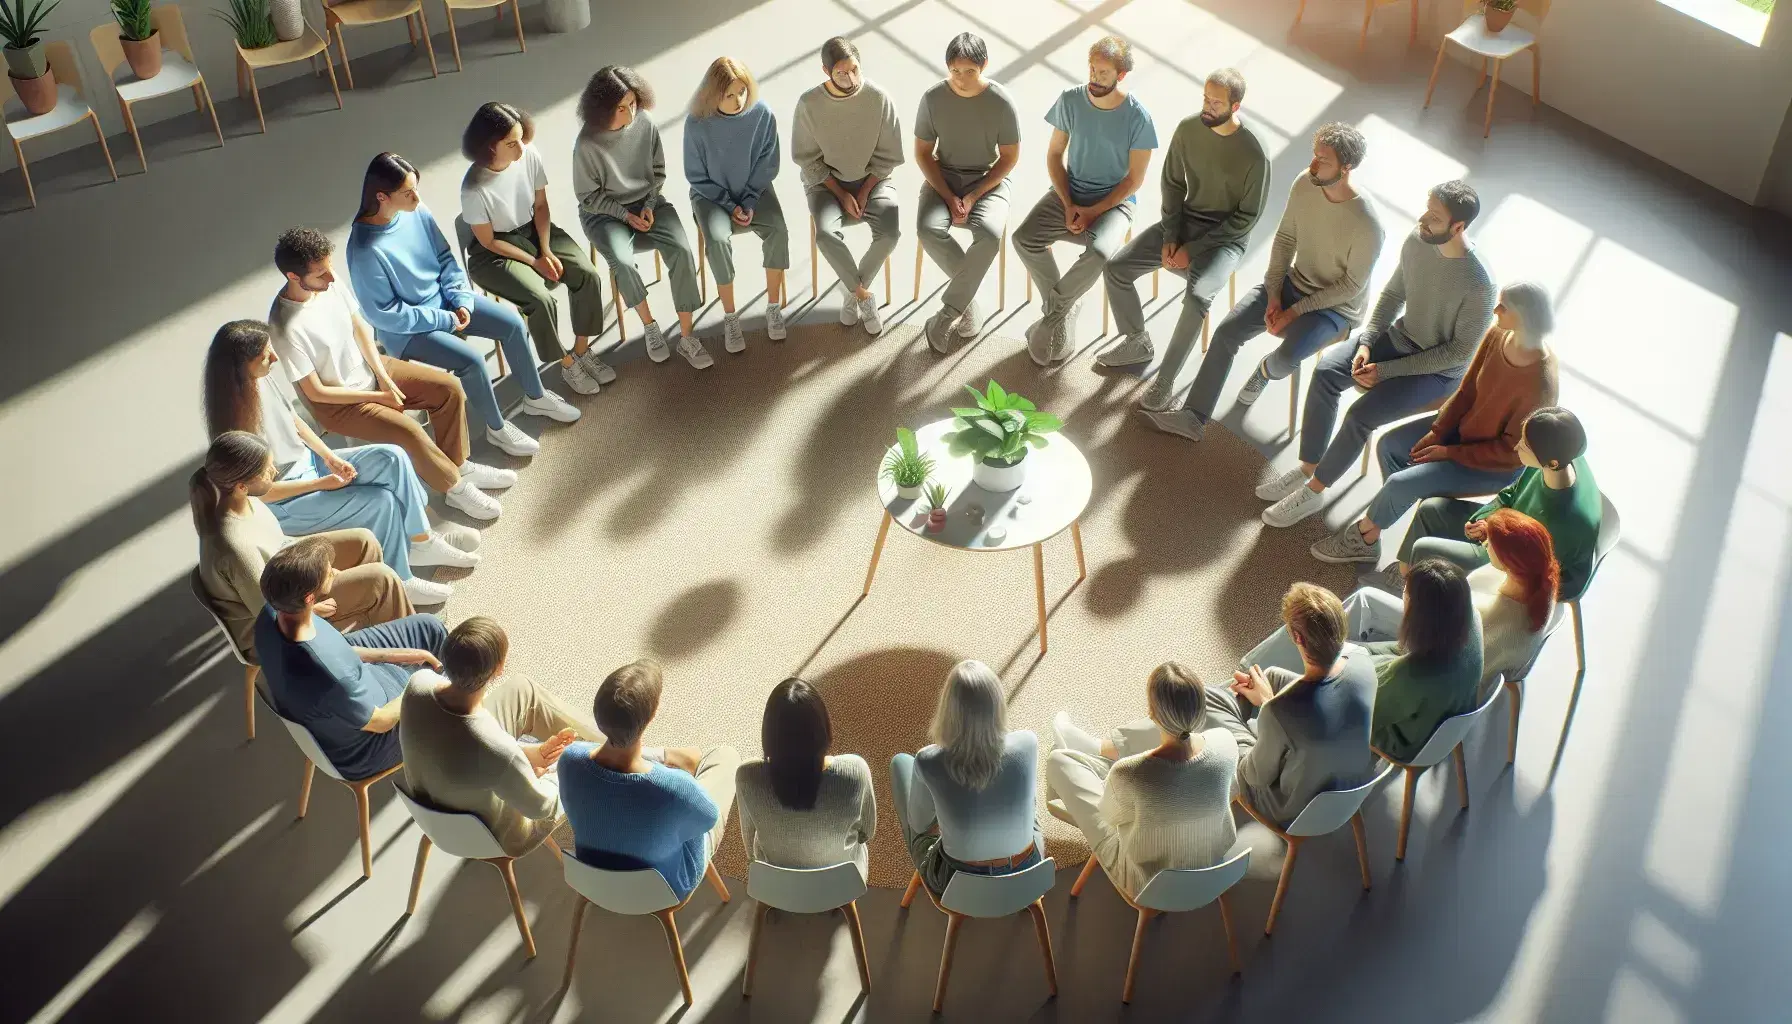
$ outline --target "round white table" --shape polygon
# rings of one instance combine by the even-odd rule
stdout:
[[[1080,582],[1087,576],[1080,532],[1080,517],[1091,497],[1092,479],[1089,465],[1080,450],[1061,433],[1052,434],[1046,447],[1029,451],[1025,481],[1018,489],[1006,492],[989,492],[972,482],[972,456],[951,456],[943,437],[954,428],[952,418],[925,425],[916,432],[918,447],[936,462],[931,482],[947,486],[947,524],[937,532],[927,530],[927,500],[898,497],[895,483],[882,476],[879,461],[878,496],[885,509],[862,593],[868,596],[891,523],[897,523],[913,535],[948,548],[972,552],[1000,552],[1032,547],[1041,654],[1047,650],[1047,611],[1044,586],[1043,543],[1068,529],[1073,539]]]

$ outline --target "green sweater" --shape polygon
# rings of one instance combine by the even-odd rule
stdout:
[[[1165,244],[1189,244],[1191,250],[1202,251],[1225,245],[1243,245],[1263,211],[1270,164],[1260,141],[1247,124],[1228,136],[1221,136],[1194,116],[1181,121],[1165,154],[1161,179],[1163,236]]]
[[[1419,665],[1400,651],[1397,643],[1383,642],[1365,645],[1375,657],[1378,681],[1370,737],[1371,746],[1404,763],[1417,755],[1444,719],[1474,710],[1484,661],[1479,614],[1469,608],[1469,634],[1460,650],[1450,660],[1438,665]]]
[[[1575,483],[1567,489],[1555,490],[1545,485],[1542,470],[1526,467],[1515,482],[1505,488],[1471,517],[1471,522],[1481,520],[1499,508],[1510,508],[1536,519],[1549,531],[1560,570],[1559,600],[1566,601],[1578,599],[1589,583],[1594,568],[1604,500],[1583,456],[1574,460]]]

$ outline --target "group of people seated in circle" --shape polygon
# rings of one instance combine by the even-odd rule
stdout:
[[[1548,295],[1524,281],[1497,288],[1465,236],[1480,202],[1465,182],[1439,184],[1372,311],[1365,295],[1382,231],[1349,177],[1366,155],[1362,133],[1334,122],[1315,133],[1312,165],[1293,182],[1265,278],[1220,322],[1189,397],[1174,408],[1172,385],[1217,289],[1236,269],[1269,185],[1264,149],[1239,116],[1245,81],[1229,68],[1207,77],[1201,112],[1178,125],[1163,166],[1163,220],[1124,242],[1156,135],[1145,108],[1121,87],[1134,61],[1126,42],[1109,36],[1091,47],[1089,83],[1065,91],[1049,111],[1051,188],[1014,233],[1045,306],[1026,343],[1041,365],[1069,356],[1079,297],[1104,277],[1122,335],[1097,361],[1124,367],[1153,359],[1134,282],[1156,268],[1187,278],[1181,315],[1144,407],[1157,428],[1199,441],[1235,354],[1259,333],[1279,339],[1239,393],[1241,405],[1368,319],[1355,340],[1322,356],[1307,399],[1299,465],[1258,488],[1271,527],[1308,517],[1378,428],[1395,424],[1378,445],[1384,483],[1361,518],[1312,546],[1324,562],[1380,564],[1380,533],[1418,505],[1395,564],[1346,598],[1296,582],[1281,601],[1282,625],[1218,684],[1171,660],[1149,674],[1140,720],[1050,725],[1046,808],[1082,830],[1109,877],[1131,896],[1159,869],[1209,867],[1236,844],[1232,800],[1285,827],[1316,794],[1368,782],[1381,758],[1411,759],[1445,718],[1468,711],[1533,661],[1563,602],[1579,598],[1593,573],[1602,507],[1578,418],[1559,406]],[[203,401],[211,443],[190,484],[203,588],[238,647],[260,663],[276,711],[307,729],[345,780],[368,778],[403,762],[406,790],[431,807],[476,814],[514,856],[570,820],[578,858],[600,867],[657,869],[682,898],[702,880],[730,806],[738,803],[748,855],[792,868],[866,862],[877,819],[870,764],[834,750],[824,695],[801,678],[779,682],[765,704],[761,758],[744,763],[734,749],[644,746],[664,686],[660,665],[641,659],[608,674],[586,716],[508,667],[509,638],[490,617],[448,625],[414,607],[444,603],[451,589],[415,570],[478,565],[479,531],[428,518],[431,491],[474,521],[494,520],[517,473],[469,460],[469,416],[502,452],[529,457],[539,444],[507,419],[472,335],[496,339],[522,389],[521,413],[571,423],[581,410],[544,386],[539,366],[557,361],[565,385],[585,396],[616,378],[591,343],[605,327],[601,279],[580,244],[552,222],[530,116],[507,103],[484,104],[466,128],[461,204],[468,264],[421,199],[416,167],[388,152],[371,163],[339,277],[330,240],[302,226],[279,236],[273,261],[285,280],[264,320],[235,320],[218,329],[205,358]],[[955,872],[1007,874],[1045,855],[1036,812],[1039,737],[1009,724],[1001,679],[979,661],[955,665],[941,688],[926,747],[891,760],[896,819],[919,878],[938,895]],[[648,357],[711,365],[692,320],[700,304],[692,254],[666,184],[651,88],[632,68],[602,68],[582,93],[573,172],[583,231],[644,326]],[[1002,87],[983,78],[987,46],[969,33],[949,43],[946,79],[922,95],[913,151],[925,179],[916,218],[923,246],[952,278],[924,334],[936,351],[980,328],[973,297],[1006,232],[1009,174],[1019,157],[1018,115]],[[827,78],[798,101],[793,145],[821,250],[850,292],[841,320],[882,330],[870,283],[899,233],[892,169],[904,161],[894,103],[863,76],[851,41],[833,38],[821,51]],[[764,241],[768,337],[782,339],[789,236],[776,192],[779,130],[745,67],[725,57],[708,69],[683,134],[691,200],[724,311],[724,349],[742,350],[731,237],[749,231]],[[673,342],[657,326],[633,261],[638,247],[664,254],[681,332]],[[855,263],[842,230],[859,221],[872,227],[872,245]],[[1051,260],[1055,240],[1085,247],[1066,273]],[[572,346],[561,341],[557,289],[571,302]],[[313,426],[366,444],[332,450]],[[1341,395],[1359,392],[1337,427]]]

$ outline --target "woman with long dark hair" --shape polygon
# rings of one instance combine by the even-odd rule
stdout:
[[[1510,508],[1500,508],[1482,520],[1489,563],[1470,572],[1467,578],[1482,625],[1484,648],[1481,698],[1496,678],[1525,670],[1536,657],[1556,611],[1561,575],[1549,530],[1534,518]]]
[[[388,151],[373,158],[365,174],[361,202],[347,245],[347,262],[362,315],[374,328],[377,339],[392,355],[431,364],[453,372],[461,381],[469,406],[469,419],[484,420],[486,439],[511,456],[534,456],[540,443],[504,418],[483,355],[468,344],[463,335],[495,338],[501,346],[524,394],[522,412],[568,423],[579,419],[580,411],[543,387],[522,318],[514,309],[474,292],[439,225],[421,199],[417,169],[402,157]]]
[[[1376,588],[1361,588],[1343,602],[1352,638],[1366,647],[1374,659],[1378,681],[1370,737],[1371,746],[1384,755],[1405,762],[1416,756],[1444,719],[1473,710],[1482,674],[1483,654],[1482,629],[1465,574],[1457,566],[1441,559],[1428,559],[1414,565],[1407,576],[1403,602]]]
[[[848,861],[858,864],[862,874],[868,870],[868,845],[876,829],[876,802],[868,764],[857,754],[830,755],[831,727],[827,708],[819,691],[802,679],[788,678],[775,687],[767,700],[762,721],[763,758],[743,763],[736,771],[736,795],[744,844],[749,858],[788,868],[821,868]]]

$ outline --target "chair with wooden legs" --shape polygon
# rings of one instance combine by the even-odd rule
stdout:
[[[982,875],[961,871],[954,873],[943,894],[936,896],[928,890],[929,900],[949,918],[933,1004],[935,1014],[942,1012],[959,930],[966,918],[997,918],[1010,916],[1024,910],[1032,917],[1044,960],[1049,993],[1054,997],[1059,993],[1051,940],[1042,900],[1056,882],[1056,862],[1048,856],[1031,867],[1007,875]],[[899,905],[905,909],[909,907],[917,892],[925,889],[920,874],[915,872]]]
[[[1102,289],[1102,334],[1106,335],[1110,326],[1110,313],[1109,302],[1104,283],[1098,283],[1097,287]],[[1152,302],[1159,298],[1160,279],[1158,270],[1152,270]],[[1033,297],[1033,283],[1028,273],[1025,288],[1025,302],[1030,305]],[[1130,243],[1133,237],[1132,230],[1129,228],[1125,237],[1126,242]],[[1203,351],[1207,346],[1204,337]]]
[[[474,814],[461,812],[445,812],[424,806],[409,795],[401,785],[395,785],[399,798],[422,832],[418,848],[406,914],[415,915],[428,856],[432,845],[453,856],[490,864],[498,870],[505,884],[515,920],[522,938],[526,959],[533,959],[537,952],[515,877],[514,858],[506,854],[486,824]],[[550,835],[544,844],[563,860],[562,852]]]
[[[1294,438],[1297,431],[1300,407],[1302,366],[1303,360],[1295,363],[1289,378],[1290,384],[1288,434],[1290,439]],[[1349,331],[1347,330],[1336,338],[1322,345],[1312,355],[1315,360],[1322,355],[1327,348],[1349,338]],[[1369,448],[1365,445],[1365,459],[1362,472],[1366,474],[1368,470],[1367,455]],[[1207,335],[1204,329],[1204,352]]]
[[[470,257],[473,247],[478,244],[469,226],[465,221],[463,216],[457,214],[454,221],[455,234],[463,272],[470,266]],[[494,341],[493,349],[496,359],[499,379],[507,376],[508,372],[502,345]],[[469,282],[475,289],[499,302],[507,302],[499,296],[493,296],[472,282],[469,274]]]
[[[432,78],[438,76],[439,72],[422,0],[342,0],[337,3],[324,5],[326,32],[333,32],[342,62],[348,87],[355,88],[351,66],[344,39],[343,27],[357,28],[401,19],[405,21],[411,44],[415,49],[420,34],[431,66]]]
[[[164,51],[161,70],[151,79],[143,80],[128,72],[121,79],[117,71],[126,64],[117,24],[111,20],[93,28],[88,36],[99,63],[115,90],[125,125],[132,137],[142,166],[147,170],[142,143],[133,112],[136,103],[186,90],[191,91],[196,111],[210,113],[220,147],[224,139],[209,89],[196,65],[179,6],[170,4],[153,7],[153,24],[161,39]]]
[[[338,110],[342,109],[342,100],[327,39],[307,21],[302,35],[295,39],[255,49],[246,49],[236,43],[238,96],[247,91],[252,99],[262,133],[266,132],[266,123],[255,77],[255,70],[308,60],[311,64],[315,75],[318,56],[322,55]]]
[[[682,901],[677,897],[663,876],[653,869],[611,870],[593,867],[571,856],[562,858],[567,884],[580,896],[574,914],[566,968],[562,988],[567,990],[572,983],[583,916],[587,905],[594,904],[613,913],[630,916],[652,915],[659,920],[672,956],[686,1007],[694,1002],[684,951],[674,916],[702,887],[697,885]],[[731,897],[712,861],[706,865],[705,877],[725,904]]]
[[[197,567],[189,575],[189,584],[197,601],[208,613],[235,659],[244,669],[244,708],[247,740],[252,741],[255,737],[255,705],[257,693],[256,683],[259,675],[259,667],[252,657],[252,652],[245,652],[238,647],[231,633],[204,586]]]
[[[866,882],[857,865],[849,862],[813,869],[790,869],[754,859],[749,866],[748,893],[758,904],[753,922],[742,991],[743,998],[750,997],[759,956],[761,936],[768,910],[773,909],[795,914],[818,914],[841,909],[847,921],[863,990],[868,993],[871,988],[870,970],[856,900],[867,892]]]
[[[707,286],[706,237],[700,228],[695,233],[697,237],[696,260],[699,272],[700,300],[707,305]],[[778,297],[767,294],[767,303],[777,301],[788,307],[788,272],[786,271],[781,286],[781,293]],[[742,228],[736,223],[733,227],[733,234],[750,233],[751,228]],[[656,281],[659,266],[656,253]]]
[[[1211,329],[1213,322],[1213,313],[1210,306],[1208,313],[1204,318],[1202,325],[1202,353],[1208,352],[1210,345]],[[1228,284],[1228,313],[1236,304],[1236,270],[1229,275]],[[1156,297],[1156,278],[1154,273],[1154,300]]]
[[[1393,767],[1405,772],[1404,793],[1397,835],[1396,861],[1403,861],[1406,851],[1416,784],[1426,770],[1439,764],[1447,757],[1453,758],[1456,771],[1457,789],[1460,808],[1465,809],[1470,805],[1463,745],[1468,735],[1486,714],[1499,695],[1501,687],[1491,689],[1491,695],[1472,711],[1449,717],[1439,724],[1428,741],[1410,762],[1403,762],[1371,746],[1372,751]]]
[[[1284,900],[1301,845],[1308,839],[1333,832],[1349,822],[1355,839],[1363,891],[1370,891],[1372,881],[1367,854],[1366,833],[1360,810],[1367,797],[1395,770],[1391,765],[1383,768],[1371,781],[1350,789],[1324,792],[1314,797],[1286,829],[1265,818],[1240,794],[1233,799],[1260,823],[1285,841],[1286,853],[1264,930],[1266,936],[1271,935]]]
[[[626,342],[627,334],[623,316],[626,308],[617,285],[616,276],[613,269],[609,271],[609,286],[615,302],[619,345]],[[663,276],[663,264],[660,252],[641,236],[636,234],[633,245],[635,253],[652,252],[654,257],[655,277],[650,284],[658,284]],[[597,266],[601,260],[596,246],[590,245],[589,256],[593,266]]]
[[[1122,898],[1139,913],[1123,986],[1122,1003],[1131,1003],[1147,925],[1154,918],[1162,914],[1193,911],[1217,901],[1228,945],[1229,961],[1234,975],[1242,975],[1242,968],[1225,893],[1243,878],[1248,868],[1250,851],[1249,847],[1219,864],[1200,869],[1164,869],[1157,872],[1134,897],[1116,888]],[[1092,854],[1072,887],[1070,896],[1076,899],[1100,863]]]
[[[1418,0],[1363,0],[1364,4],[1363,20],[1359,37],[1359,51],[1365,49],[1367,36],[1372,19],[1378,8],[1404,2],[1410,2],[1408,47],[1416,43],[1419,17],[1419,7]],[[1301,23],[1308,0],[1300,0],[1295,19],[1290,31],[1298,28]]]
[[[819,296],[819,254],[817,240],[817,224],[812,214],[810,221],[810,254],[812,278],[811,283],[811,291],[812,301]],[[883,271],[885,296],[883,305],[889,305],[892,301],[892,282],[891,257],[885,257]]]
[[[51,41],[44,45],[46,59],[57,84],[57,101],[53,110],[41,115],[31,115],[20,106],[17,111],[12,110],[10,102],[6,102],[4,129],[12,143],[31,206],[36,207],[35,194],[22,144],[26,140],[42,136],[86,122],[91,125],[104,155],[112,180],[117,181],[117,172],[98,119],[87,99],[72,45],[63,41]],[[7,83],[6,92],[0,92],[0,101],[6,101],[13,91],[10,77],[1,76]]]
[[[1004,309],[1006,298],[1006,262],[1008,230],[1005,225],[1001,235],[998,261],[998,309]],[[911,301],[918,303],[920,296],[924,263],[924,249],[917,237],[915,259],[914,293]]]
[[[307,728],[282,716],[266,697],[261,696],[264,706],[280,720],[306,757],[298,808],[297,819],[304,819],[307,813],[315,769],[320,769],[329,777],[345,785],[354,794],[357,809],[363,877],[372,878],[372,845],[371,841],[369,787],[403,768],[402,762],[364,779],[348,780],[343,777],[323,751]]]
[[[1424,108],[1429,107],[1448,45],[1452,43],[1482,58],[1477,91],[1487,82],[1489,63],[1492,67],[1492,84],[1488,92],[1484,122],[1484,138],[1490,136],[1494,100],[1499,86],[1501,69],[1505,60],[1528,49],[1532,57],[1532,85],[1531,96],[1533,109],[1540,104],[1540,44],[1534,31],[1510,23],[1498,32],[1489,31],[1479,0],[1465,0],[1463,10],[1466,17],[1462,24],[1441,39],[1427,87]],[[1540,29],[1550,7],[1550,0],[1519,0],[1516,10],[1530,12]]]
[[[495,8],[495,18],[501,22],[506,5],[510,8],[514,24],[516,37],[521,52],[526,54],[526,47],[518,0],[443,0],[457,72],[464,70],[458,40],[456,25],[453,15],[456,10],[479,10]]]

